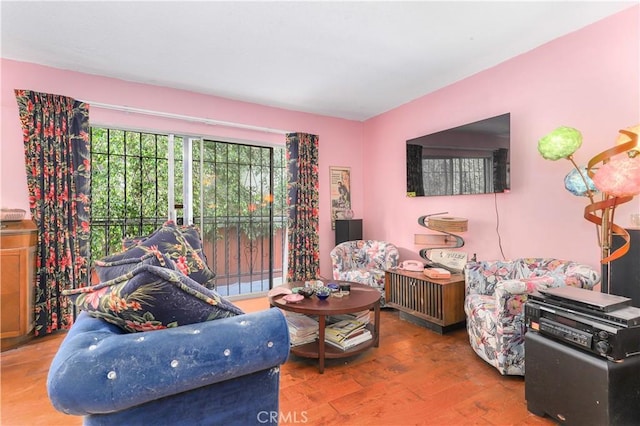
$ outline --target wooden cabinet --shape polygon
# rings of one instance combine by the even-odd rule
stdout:
[[[386,305],[400,310],[400,318],[428,328],[442,334],[450,330],[464,326],[465,322],[464,303],[465,291],[463,274],[454,274],[448,279],[432,279],[427,277],[421,272],[414,272],[398,269],[386,271],[385,284]]]
[[[27,220],[17,222],[4,222],[0,231],[0,326],[1,349],[5,350],[16,346],[29,338],[34,326],[35,258],[37,239],[37,231],[34,223]]]

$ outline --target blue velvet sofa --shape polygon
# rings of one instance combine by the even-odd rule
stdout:
[[[57,410],[73,415],[84,416],[84,425],[227,425],[276,424],[278,420],[279,390],[279,366],[286,361],[289,353],[289,335],[286,320],[279,309],[269,309],[264,311],[152,331],[129,333],[115,325],[82,311],[65,338],[51,364],[47,383],[49,398]]]

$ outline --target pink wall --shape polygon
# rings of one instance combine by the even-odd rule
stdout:
[[[284,130],[306,132],[319,135],[320,155],[320,236],[321,272],[323,276],[331,277],[330,251],[334,245],[334,235],[331,229],[329,209],[329,166],[347,166],[351,168],[354,212],[359,213],[363,211],[362,150],[362,123],[234,101],[183,91],[72,72],[31,64],[2,59],[1,66],[1,92],[2,102],[1,117],[0,206],[29,210],[24,161],[22,135],[18,117],[18,110],[13,90],[17,88],[64,95],[82,100],[205,118]],[[285,136],[187,122],[112,111],[93,107],[90,111],[91,123],[125,128],[193,134],[211,137],[235,138],[263,143],[284,145]]]
[[[536,151],[537,139],[558,126],[565,125],[581,129],[585,142],[576,155],[577,162],[584,163],[614,142],[618,129],[640,122],[639,21],[640,6],[628,10],[445,88],[362,123],[267,107],[188,92],[77,73],[2,59],[2,80],[0,205],[28,209],[21,135],[13,89],[20,88],[60,94],[86,100],[293,131],[309,132],[320,135],[320,218],[321,274],[331,276],[329,254],[334,242],[329,213],[329,166],[347,166],[351,168],[353,205],[356,216],[364,219],[365,238],[383,239],[398,244],[403,258],[418,258],[419,247],[413,246],[413,234],[422,231],[416,220],[419,215],[447,211],[452,215],[468,217],[469,224],[464,250],[482,259],[501,258],[496,222],[499,214],[501,244],[506,258],[525,256],[552,256],[573,259],[597,266],[599,257],[594,227],[581,218],[586,199],[575,197],[564,190],[562,180],[571,167],[567,161],[550,162],[542,159]],[[512,191],[507,194],[447,197],[405,198],[404,147],[407,139],[506,112],[512,115]],[[92,123],[161,131],[184,132],[212,137],[231,137],[268,143],[283,143],[284,137],[115,112],[93,108],[91,114]],[[628,226],[630,212],[640,210],[640,202],[637,198],[632,204],[619,208],[620,225]]]
[[[573,196],[564,189],[563,178],[572,168],[567,160],[553,162],[545,160],[537,153],[537,140],[558,126],[564,125],[578,128],[584,136],[583,146],[575,156],[578,164],[585,164],[591,157],[614,144],[618,129],[640,123],[639,26],[640,7],[636,6],[450,86],[367,121],[364,128],[365,219],[368,237],[392,241],[399,246],[402,258],[418,258],[418,247],[413,244],[413,235],[424,230],[417,223],[417,218],[424,214],[444,212],[469,219],[469,230],[464,236],[466,243],[463,249],[470,254],[477,253],[479,259],[502,259],[496,227],[498,220],[502,247],[506,259],[527,256],[545,256],[574,259],[598,267],[599,259],[595,227],[581,217],[588,199]],[[512,125],[511,192],[504,194],[409,198],[405,197],[405,140],[419,136],[510,111]],[[618,209],[617,216],[621,225],[630,226],[630,213],[640,211],[638,196],[633,202]]]

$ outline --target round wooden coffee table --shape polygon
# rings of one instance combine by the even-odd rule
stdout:
[[[351,284],[350,294],[339,297],[330,296],[327,300],[321,300],[315,295],[296,303],[288,303],[283,300],[283,294],[269,298],[270,305],[291,312],[302,314],[318,316],[319,326],[318,337],[316,341],[291,348],[291,353],[303,357],[319,359],[319,372],[324,373],[325,358],[341,358],[351,356],[362,352],[371,347],[379,347],[380,319],[380,292],[376,289],[366,285],[351,282],[332,280],[322,280],[325,285],[332,282],[339,284]],[[374,307],[374,323],[366,325],[372,333],[372,339],[347,350],[342,350],[325,343],[325,334],[326,316],[360,312]],[[291,289],[304,286],[304,282],[295,282],[282,285]]]

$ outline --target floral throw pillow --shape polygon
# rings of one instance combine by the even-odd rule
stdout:
[[[93,316],[114,324],[129,332],[140,332],[179,326],[243,314],[243,311],[213,290],[207,288],[173,268],[172,262],[168,262],[165,267],[159,266],[161,257],[154,257],[140,264],[133,270],[119,277],[93,286],[63,291],[63,294],[69,296],[78,307]]]
[[[206,265],[207,262],[203,249],[201,236],[198,228],[194,225],[182,225],[177,227],[187,241],[203,260]],[[122,249],[126,250],[142,243],[154,235],[158,231],[156,230],[151,234],[146,236],[128,237],[123,238],[122,243]],[[173,221],[168,221],[162,226],[173,226]]]
[[[211,289],[215,289],[215,275],[208,267],[201,254],[202,250],[199,235],[197,239],[199,247],[195,249],[189,241],[193,233],[187,232],[188,237],[172,222],[167,222],[159,229],[138,243],[121,252],[103,258],[94,262],[97,270],[107,267],[118,266],[125,268],[128,264],[130,269],[138,261],[150,253],[161,253],[173,260],[180,271],[202,285]],[[109,278],[121,274],[114,273]],[[132,259],[131,263],[125,262]]]
[[[141,264],[149,264],[176,270],[177,268],[173,260],[159,251],[151,251],[144,254],[140,257],[125,257],[119,260],[108,262],[100,260],[94,262],[94,269],[98,276],[100,282],[110,281],[132,271]]]

